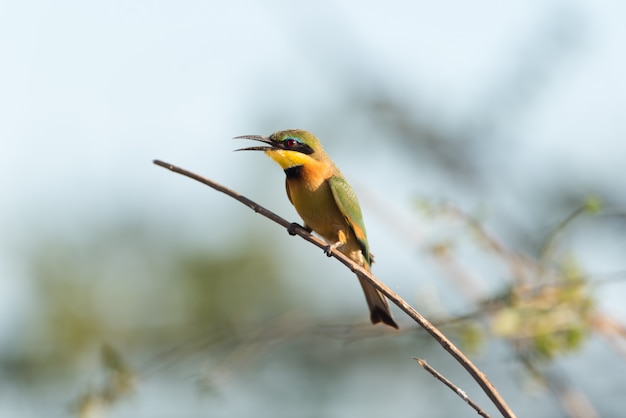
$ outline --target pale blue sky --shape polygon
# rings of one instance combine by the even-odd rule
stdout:
[[[0,111],[3,116],[0,131],[3,147],[0,181],[4,201],[1,225],[6,237],[20,237],[30,228],[66,228],[93,215],[112,214],[129,205],[148,210],[165,195],[174,195],[187,185],[166,177],[150,164],[152,158],[168,159],[246,188],[240,164],[252,164],[253,159],[231,153],[233,136],[296,127],[315,130],[316,119],[306,112],[315,107],[332,108],[336,99],[332,75],[352,68],[346,62],[362,61],[360,77],[382,80],[403,80],[401,94],[451,119],[462,119],[490,101],[484,91],[506,68],[524,64],[519,48],[546,29],[547,21],[560,20],[577,46],[559,62],[541,95],[514,125],[516,130],[497,133],[515,155],[510,175],[503,175],[503,186],[534,187],[548,173],[537,166],[555,167],[606,181],[614,180],[626,159],[626,118],[622,117],[626,104],[626,56],[623,52],[625,4],[618,2],[515,1],[504,5],[497,1],[466,2],[329,2],[301,5],[285,2],[231,2],[218,5],[210,2],[140,2],[25,1],[0,4]],[[359,170],[346,157],[341,167],[360,179]],[[330,149],[343,150],[326,131],[322,139]],[[258,169],[279,179],[281,175],[259,161]],[[427,185],[405,186],[404,194],[429,189]],[[326,73],[316,64],[323,60],[335,66]],[[384,174],[361,183],[388,182]],[[276,126],[260,122],[270,114]],[[507,187],[495,187],[506,201]]]

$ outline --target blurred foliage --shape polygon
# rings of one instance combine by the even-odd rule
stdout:
[[[262,321],[264,317],[273,316],[280,313],[284,306],[287,296],[281,288],[278,271],[271,256],[263,250],[268,246],[249,243],[249,247],[216,259],[199,253],[182,255],[176,262],[174,276],[175,286],[180,286],[182,306],[190,320],[217,327],[255,320]]]
[[[560,286],[544,286],[535,290],[530,290],[522,293],[517,292],[507,304],[492,314],[490,328],[495,336],[507,339],[519,350],[530,357],[548,359],[573,350],[579,348],[583,342],[590,334],[591,316],[594,312],[593,307],[594,303],[587,284],[577,278],[570,283],[564,283]]]
[[[107,228],[76,242],[57,240],[52,244],[37,246],[30,255],[32,276],[40,294],[37,316],[22,337],[21,349],[12,359],[14,376],[21,378],[27,376],[79,372],[84,359],[105,341],[113,341],[131,355],[136,352],[155,353],[139,370],[130,366],[121,353],[107,344],[102,345],[102,384],[90,386],[75,402],[76,413],[82,417],[99,416],[112,405],[132,394],[137,383],[137,376],[145,376],[179,361],[205,365],[201,371],[192,365],[199,383],[204,390],[216,392],[236,374],[250,371],[264,359],[278,356],[311,377],[317,372],[321,380],[363,361],[379,364],[413,350],[418,339],[421,353],[434,342],[409,327],[397,333],[365,324],[361,327],[319,323],[289,312],[289,295],[281,279],[281,272],[267,245],[250,236],[234,250],[222,248],[216,251],[201,245],[161,239],[145,225],[129,223]],[[540,257],[532,258],[510,249],[486,230],[480,220],[445,202],[419,201],[420,213],[433,220],[459,224],[459,228],[429,245],[430,254],[446,268],[458,291],[471,290],[464,296],[476,305],[476,313],[442,318],[440,327],[460,341],[466,350],[475,353],[491,338],[503,339],[536,376],[543,369],[535,363],[557,358],[580,347],[600,321],[589,282],[582,268],[572,256],[556,251],[561,234],[578,216],[602,214],[602,203],[591,197],[548,234],[546,249]],[[470,270],[458,261],[463,257],[462,241],[467,239],[487,255],[508,266],[510,275],[494,293],[481,294]],[[328,357],[325,350],[318,347],[321,338],[348,344]],[[170,350],[161,349],[176,341],[180,342]],[[392,335],[397,338],[371,338]]]
[[[106,409],[121,399],[130,395],[134,392],[136,384],[136,377],[134,371],[130,369],[126,362],[118,351],[110,345],[104,344],[101,349],[101,361],[103,368],[106,373],[102,387],[94,390],[90,390],[84,395],[80,397],[75,406],[75,411],[80,418],[90,418],[101,417]]]
[[[213,251],[200,245],[180,244],[155,235],[145,225],[124,224],[102,229],[102,234],[97,233],[71,243],[62,239],[36,247],[29,256],[33,280],[39,295],[31,321],[17,343],[20,348],[10,361],[17,376],[44,374],[48,371],[70,370],[80,364],[76,360],[87,355],[104,341],[115,341],[126,346],[165,343],[174,336],[197,333],[199,329],[219,333],[242,321],[262,321],[284,312],[289,300],[273,259],[265,254],[267,246],[256,244],[254,237],[250,237],[235,251]]]
[[[434,221],[459,225],[452,234],[440,237],[428,246],[429,252],[439,263],[456,290],[477,309],[473,312],[450,319],[457,333],[469,349],[475,349],[486,342],[488,336],[507,342],[518,362],[526,368],[528,375],[540,380],[551,390],[569,416],[597,416],[596,412],[583,393],[570,384],[563,373],[554,373],[547,365],[580,348],[594,334],[603,336],[612,343],[625,341],[626,327],[618,320],[600,311],[593,291],[595,282],[579,262],[567,249],[565,234],[579,218],[597,218],[605,213],[603,202],[593,195],[584,199],[581,204],[553,228],[545,233],[544,243],[534,257],[510,248],[494,234],[490,233],[481,220],[448,203],[421,199],[416,203],[421,214]],[[472,264],[463,264],[467,242],[474,250],[477,245],[482,249],[483,255],[472,253]],[[480,261],[488,261],[487,273],[478,273]],[[485,333],[474,328],[480,319],[485,325]],[[488,291],[483,282],[500,283]],[[498,277],[502,272],[493,261],[505,266],[505,275]],[[584,404],[584,410],[575,407]]]
[[[464,234],[438,240],[429,246],[430,253],[446,266],[455,265],[455,269],[448,269],[449,273],[458,276],[455,283],[466,282],[464,286],[456,286],[459,290],[476,288],[479,283],[471,283],[477,277],[471,273],[471,267],[466,268],[459,263],[457,252],[462,240],[469,237],[480,245],[488,255],[504,263],[507,267],[511,276],[506,280],[501,280],[500,290],[493,294],[478,294],[469,292],[466,297],[475,298],[474,302],[481,306],[478,314],[487,314],[490,319],[490,329],[497,337],[509,339],[518,349],[535,350],[538,357],[550,358],[558,353],[577,348],[585,336],[589,334],[590,319],[595,306],[588,278],[573,257],[567,255],[555,260],[552,251],[549,258],[546,251],[536,259],[509,249],[493,235],[489,233],[478,219],[445,202],[430,202],[420,198],[417,206],[424,215],[433,219],[442,217],[448,221],[457,222],[466,229]],[[596,214],[587,210],[589,199],[550,234],[550,246],[557,246],[556,236],[577,217],[587,213]],[[597,202],[593,207],[598,208]]]

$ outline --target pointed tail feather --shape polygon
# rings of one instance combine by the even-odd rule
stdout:
[[[374,324],[382,322],[389,326],[398,329],[399,327],[392,318],[387,301],[383,294],[381,293],[373,286],[359,277],[359,281],[363,289],[370,312],[370,318],[372,323]]]

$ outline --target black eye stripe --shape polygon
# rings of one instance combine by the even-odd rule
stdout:
[[[314,150],[308,145],[298,141],[292,138],[287,138],[283,143],[283,149],[290,150],[302,153],[308,155],[313,154]]]
[[[304,154],[309,155],[314,153],[314,151],[309,145],[301,143],[298,143],[294,148],[294,150]]]

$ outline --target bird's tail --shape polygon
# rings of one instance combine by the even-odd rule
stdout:
[[[387,325],[397,329],[399,328],[393,319],[390,312],[388,303],[384,295],[372,285],[359,277],[359,281],[363,289],[370,312],[370,318],[372,323],[375,324],[381,322],[385,323]]]

